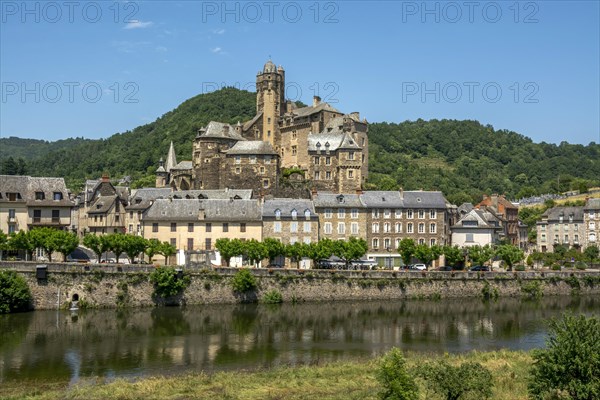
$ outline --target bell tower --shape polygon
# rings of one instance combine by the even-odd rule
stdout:
[[[262,140],[270,143],[276,151],[278,151],[280,142],[278,125],[279,117],[283,115],[285,111],[285,72],[282,66],[277,67],[270,59],[264,66],[262,72],[258,72],[256,80],[257,104],[257,114],[262,112]]]

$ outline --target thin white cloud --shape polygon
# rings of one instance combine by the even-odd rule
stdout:
[[[129,30],[134,29],[143,29],[149,27],[153,25],[153,21],[148,21],[144,22],[140,20],[134,20],[136,21],[131,21],[127,23],[123,29]]]
[[[214,29],[216,30],[212,30],[213,35],[214,34],[221,35],[225,33],[227,31],[224,29]]]
[[[216,48],[212,48],[211,51],[212,53],[217,54],[222,53],[222,48],[220,47],[214,47]]]

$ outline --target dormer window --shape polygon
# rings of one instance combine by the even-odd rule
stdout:
[[[140,198],[136,198],[135,200],[135,204],[140,204],[142,201],[142,199]]]
[[[276,209],[275,212],[275,217],[278,219],[282,218],[281,217],[281,211],[280,209]]]
[[[297,217],[297,210],[295,209],[294,208],[291,212],[292,219],[296,219]]]
[[[54,192],[53,195],[53,200],[58,201],[62,200],[63,199],[63,195],[62,192]]]
[[[343,203],[344,201],[344,197],[343,195],[339,195],[338,194],[337,199],[339,203]]]
[[[310,210],[306,209],[304,212],[305,217],[306,219],[310,219],[311,215],[311,214]]]
[[[45,198],[44,192],[38,191],[36,191],[35,194],[35,200],[44,200]]]

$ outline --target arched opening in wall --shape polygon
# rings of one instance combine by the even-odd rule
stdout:
[[[79,295],[76,293],[72,295],[72,301],[79,301]]]

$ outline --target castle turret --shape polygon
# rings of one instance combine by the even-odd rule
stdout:
[[[262,117],[263,121],[262,126],[263,128],[261,140],[269,142],[277,151],[279,144],[278,120],[285,112],[285,72],[282,66],[277,68],[270,59],[264,66],[263,70],[257,74],[256,86],[257,94],[257,113],[263,113]]]
[[[160,158],[158,170],[157,168],[156,173],[156,178],[155,187],[160,188],[165,187],[167,186],[167,182],[168,174],[165,169],[164,166],[164,162],[162,157]]]

